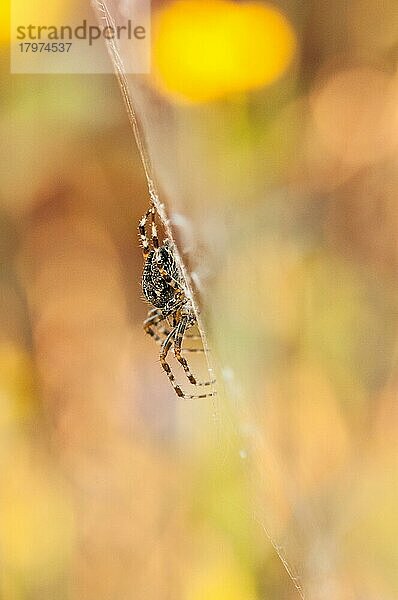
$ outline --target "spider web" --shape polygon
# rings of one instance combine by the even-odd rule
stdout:
[[[107,45],[121,90],[136,143],[144,170],[149,196],[157,211],[159,217],[162,222],[167,237],[173,245],[173,252],[183,275],[186,290],[193,307],[199,331],[203,344],[206,366],[211,381],[214,371],[210,357],[205,330],[201,319],[189,274],[176,244],[167,214],[165,204],[161,201],[150,158],[147,152],[143,134],[140,128],[125,70],[124,63],[116,39],[107,39]],[[100,21],[104,22],[106,27],[115,28],[115,20],[110,11],[108,4],[99,0],[93,0],[92,4],[99,17]],[[218,420],[218,412],[214,402],[214,418]]]
[[[144,133],[137,117],[137,113],[130,85],[126,75],[126,70],[119,45],[117,39],[107,39],[106,42],[120,88],[144,171],[150,200],[155,206],[167,237],[173,245],[174,255],[183,275],[186,291],[192,303],[200,336],[202,340],[207,371],[211,380],[215,371],[212,358],[208,349],[206,331],[199,312],[192,283],[192,279],[177,247],[165,205],[161,199],[158,186],[148,152]],[[304,600],[305,594],[299,577],[287,559],[284,548],[276,542],[274,537],[265,525],[266,519],[256,510],[252,515],[253,521],[257,523],[265,535],[294,586],[299,597]],[[114,4],[114,0],[92,0],[93,7],[100,21],[105,26],[114,28],[118,20],[118,6]],[[221,446],[221,430],[222,426],[217,396],[213,395],[212,399],[213,409],[213,420],[217,430],[216,434]],[[238,410],[247,427],[252,428],[253,418],[244,407],[240,406]],[[255,436],[253,436],[248,444],[250,448],[249,452],[257,452]],[[242,439],[241,426],[232,425],[237,438]],[[228,449],[221,449],[220,459],[221,463],[227,460]],[[244,463],[248,453],[244,445],[239,453],[243,463]],[[228,388],[228,375],[223,372],[224,388]],[[239,405],[241,401],[235,385],[236,404]],[[178,219],[185,219],[177,214],[173,221],[178,225]],[[249,465],[246,461],[246,468],[249,469]],[[256,473],[256,476],[264,477],[260,474]],[[215,392],[214,385],[211,390]],[[120,0],[120,5],[124,3]]]

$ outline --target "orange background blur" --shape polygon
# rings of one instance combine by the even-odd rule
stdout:
[[[153,71],[149,77],[129,77],[129,84],[172,226],[197,288],[219,384],[218,400],[183,402],[176,398],[158,363],[159,350],[141,330],[146,313],[140,290],[142,259],[135,227],[149,204],[145,180],[117,83],[113,76],[10,76],[6,4],[1,8],[0,169],[1,292],[0,307],[0,599],[8,600],[290,600],[304,595],[313,600],[392,600],[398,596],[397,536],[398,236],[398,136],[397,9],[392,0],[379,5],[371,1],[247,3],[228,0],[167,2],[153,1]],[[54,0],[51,7],[62,21],[88,7]],[[108,4],[117,16],[118,1]]]

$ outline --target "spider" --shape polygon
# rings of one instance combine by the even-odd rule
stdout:
[[[182,349],[184,338],[202,339],[186,332],[198,324],[191,300],[187,294],[183,275],[174,255],[172,244],[167,238],[160,245],[155,221],[156,209],[153,203],[139,223],[139,233],[145,262],[142,277],[142,288],[145,299],[153,306],[144,322],[144,330],[149,335],[161,346],[160,361],[177,396],[184,399],[204,398],[214,396],[216,392],[211,392],[200,394],[186,394],[176,382],[175,378],[167,359],[169,351],[173,347],[176,360],[180,363],[189,382],[195,386],[212,386],[214,381],[199,382],[193,375],[186,359],[182,356],[183,352],[200,352],[204,349]],[[151,235],[147,236],[147,226],[150,221]],[[169,326],[164,326],[165,321]]]

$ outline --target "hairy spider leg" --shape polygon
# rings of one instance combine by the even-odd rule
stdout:
[[[193,334],[185,332],[184,337],[188,339],[195,340],[202,340],[201,336],[197,334]],[[158,329],[159,333],[165,336],[171,331],[164,326],[159,326]],[[201,349],[196,349],[199,351],[203,351],[202,347]],[[192,348],[192,352],[197,350]]]
[[[145,332],[149,335],[154,339],[156,343],[162,342],[164,338],[158,333],[157,328],[158,324],[165,319],[162,312],[158,309],[156,309],[156,312],[151,311],[148,313],[148,317],[143,324]]]
[[[180,386],[175,382],[175,378],[169,365],[166,359],[169,351],[172,345],[174,336],[177,330],[178,326],[176,326],[168,335],[163,342],[160,355],[160,360],[162,367],[166,373],[178,397],[184,397],[184,394]]]
[[[165,327],[160,325],[161,322],[165,320],[165,317],[160,309],[153,309],[148,312],[148,317],[143,324],[145,332],[153,338],[155,342],[159,344],[163,342],[164,338],[171,332]],[[184,348],[180,351],[183,353],[202,353],[205,351],[204,348]],[[196,339],[201,339],[201,337],[197,335],[189,334],[185,333],[185,338]]]
[[[172,345],[178,329],[179,325],[177,325],[168,335],[163,342],[161,351],[160,356],[160,361],[162,366],[168,377],[177,396],[186,399],[202,399],[214,396],[217,394],[215,392],[211,392],[203,394],[193,395],[189,395],[184,393],[180,386],[176,383],[174,375],[166,359],[169,351]]]
[[[151,222],[151,234],[152,244],[155,251],[159,251],[159,242],[157,229],[155,221],[155,216],[154,213]]]
[[[159,335],[157,336],[161,339],[164,339],[170,332],[170,330],[163,326],[161,326],[159,321],[159,324],[155,326]],[[182,353],[204,353],[206,349],[202,347],[200,348],[191,348],[183,347],[181,350]],[[201,336],[193,334],[185,333],[183,338],[194,340],[202,340]],[[163,338],[159,337],[163,335]]]
[[[162,333],[158,328],[158,325],[168,317],[170,313],[161,309],[157,308],[153,308],[148,312],[148,316],[143,325],[145,332],[152,337],[153,337],[156,343],[163,342]],[[178,304],[177,307],[173,308],[174,313],[175,308],[179,308]],[[168,335],[170,332],[166,330]]]
[[[148,237],[146,230],[146,225],[150,216],[152,225],[153,225],[155,216],[155,207],[152,205],[145,214],[140,221],[138,226],[143,253],[145,259],[149,254],[151,249],[150,240]],[[153,235],[152,237],[152,243],[153,241]]]
[[[205,386],[214,385],[215,381],[198,382],[191,372],[187,361],[182,355],[181,349],[185,331],[187,327],[189,322],[188,317],[182,317],[182,318],[176,329],[176,333],[174,339],[174,353],[177,360],[183,368],[186,375],[188,379],[192,385],[201,386]]]

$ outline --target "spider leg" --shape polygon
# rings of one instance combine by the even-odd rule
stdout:
[[[186,333],[185,332],[184,337],[191,340],[202,340],[201,336],[193,333]],[[157,328],[160,335],[165,335],[163,336],[169,335],[170,331],[167,327],[162,326]],[[183,347],[182,352],[203,352],[206,350],[203,348],[184,348]]]
[[[174,337],[176,334],[178,327],[177,325],[168,335],[163,342],[160,355],[160,360],[162,367],[166,373],[178,397],[186,397],[182,390],[180,386],[175,382],[175,378],[169,365],[166,359],[169,351],[173,343]]]
[[[145,320],[143,324],[144,331],[153,338],[155,342],[159,344],[163,342],[165,337],[169,336],[170,330],[165,327],[160,325],[166,318],[161,309],[155,308],[148,311],[148,316]],[[204,349],[200,348],[196,349],[185,349],[182,351],[191,352],[204,352]]]
[[[158,330],[158,324],[164,320],[164,316],[162,312],[158,309],[154,309],[148,312],[148,318],[144,322],[143,327],[144,325],[144,331],[154,339],[156,343],[162,342],[163,338],[159,335]]]
[[[176,383],[174,375],[172,372],[171,368],[166,359],[169,351],[172,345],[175,341],[175,337],[180,326],[180,324],[173,328],[163,342],[160,355],[160,360],[161,364],[169,379],[178,397],[186,399],[202,399],[215,396],[217,392],[211,392],[202,394],[194,395],[185,394],[179,385]]]
[[[174,353],[177,360],[182,366],[186,375],[188,379],[192,385],[201,386],[206,386],[213,385],[215,381],[210,381],[198,382],[191,372],[187,361],[182,355],[182,344],[185,332],[187,327],[188,321],[187,317],[183,317],[179,323],[176,328],[176,332],[174,342]]]
[[[182,397],[187,400],[198,399],[203,399],[207,398],[214,397],[217,395],[215,391],[214,392],[210,392],[201,394],[196,394],[191,395],[183,393],[183,395]]]
[[[149,335],[154,339],[155,343],[159,344],[163,342],[164,338],[171,332],[167,328],[163,327],[164,326],[159,327],[160,323],[164,320],[164,316],[161,314],[153,314],[152,316],[148,316],[143,325],[145,333]],[[205,352],[205,348],[184,348],[180,351],[183,353],[201,353]]]
[[[183,353],[204,353],[205,351],[205,349],[203,348],[182,348],[181,351]]]
[[[183,347],[181,350],[182,353],[203,353],[207,350],[203,347],[195,348],[189,348]],[[187,333],[185,332],[183,337],[187,339],[194,340],[199,340],[203,343],[202,337],[200,335]],[[161,325],[158,329],[158,330],[160,334],[167,335],[169,332],[166,327],[162,326]]]
[[[146,225],[149,218],[151,219],[152,227],[152,232],[153,230],[154,221],[155,215],[155,208],[152,204],[151,206],[145,214],[140,221],[138,226],[143,253],[144,258],[146,258],[150,251],[150,241],[147,234],[146,229]],[[152,234],[152,242],[155,249],[153,237]],[[159,245],[157,242],[157,248]]]
[[[202,340],[201,336],[200,335],[185,333],[184,335],[184,339],[185,338],[193,340]],[[170,332],[166,327],[162,326],[163,327],[159,327],[159,333],[164,335],[168,335],[169,331]],[[202,350],[204,349],[191,349],[193,351]],[[186,350],[188,349],[183,349]]]

